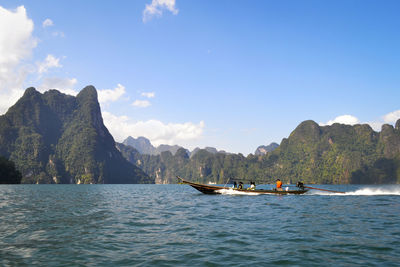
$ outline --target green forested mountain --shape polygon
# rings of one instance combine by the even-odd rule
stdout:
[[[158,156],[143,155],[130,147],[118,144],[119,149],[127,159],[141,168],[148,174],[154,178],[157,183],[176,183],[176,174],[193,181],[225,183],[229,179],[233,180],[254,181],[258,183],[273,183],[278,177],[285,182],[294,182],[301,180],[307,183],[371,183],[375,184],[386,183],[400,183],[400,119],[394,127],[390,125],[384,125],[381,132],[376,132],[368,125],[353,125],[334,124],[330,126],[320,126],[312,121],[306,121],[302,123],[292,132],[288,138],[283,139],[279,147],[265,155],[250,155],[245,157],[241,154],[210,153],[205,150],[201,150],[190,159],[184,149],[180,150],[174,155],[170,153],[164,153]]]
[[[243,177],[248,168],[245,168],[246,162],[246,158],[242,155],[219,153],[214,154],[204,149],[197,150],[196,154],[190,158],[186,149],[180,148],[174,155],[169,151],[162,152],[160,155],[152,155],[140,154],[135,148],[121,144],[116,144],[126,158],[140,168],[149,175],[154,178],[156,183],[177,183],[177,175],[193,180],[203,182],[215,181],[221,183],[225,182],[227,178],[238,177]]]
[[[199,148],[190,158],[187,149],[181,148],[173,155],[169,150],[156,155],[144,155],[131,147],[116,143],[103,123],[97,97],[97,92],[93,86],[87,86],[76,97],[65,95],[53,89],[42,94],[32,88],[28,88],[22,98],[4,115],[0,116],[0,155],[14,162],[17,170],[22,174],[22,183],[151,183],[175,183],[177,174],[192,181],[225,183],[229,180],[255,181],[259,183],[273,183],[278,177],[285,182],[294,182],[301,180],[307,183],[400,183],[400,120],[393,126],[383,124],[381,132],[376,132],[368,125],[350,125],[335,124],[328,126],[320,126],[311,120],[303,122],[274,150],[263,155],[249,155],[221,153]],[[9,172],[10,162],[0,160],[0,171],[5,170]],[[16,181],[19,173],[15,173]]]
[[[103,123],[96,90],[93,86],[87,86],[75,97],[63,94],[54,89],[41,94],[33,88],[28,88],[21,99],[7,111],[5,115],[0,116],[0,154],[16,163],[17,169],[23,174],[22,183],[130,183],[153,182],[145,173],[122,157],[121,153],[116,149],[114,140]]]
[[[337,124],[321,127],[313,121],[305,121],[296,128],[287,139],[283,139],[277,150],[268,157],[274,161],[273,173],[281,178],[292,179],[302,178],[305,182],[328,183],[396,183],[400,182],[400,133],[399,120],[395,129],[392,125],[383,125],[381,132],[376,132],[368,125],[349,125]]]

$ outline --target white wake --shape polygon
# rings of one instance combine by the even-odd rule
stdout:
[[[259,195],[259,193],[248,191],[250,192],[247,192],[239,191],[231,189],[222,189],[217,192],[220,192],[221,194],[230,195]]]
[[[345,196],[357,196],[357,195],[361,196],[365,196],[386,195],[400,195],[400,189],[397,185],[396,187],[391,189],[386,187],[387,188],[364,188],[358,189],[354,191],[345,192],[345,194],[339,193],[324,192],[322,191],[312,190],[311,189],[310,194],[315,195],[324,195]]]

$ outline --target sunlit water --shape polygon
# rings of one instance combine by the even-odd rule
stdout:
[[[345,195],[315,191],[302,195],[277,196],[273,195],[205,195],[186,185],[0,185],[0,266],[203,266],[272,266],[276,265],[305,266],[398,266],[400,259],[400,186],[320,186],[329,189],[349,192]]]

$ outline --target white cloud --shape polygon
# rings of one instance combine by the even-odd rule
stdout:
[[[75,96],[79,93],[74,88],[77,82],[77,78],[69,78],[51,77],[47,77],[43,79],[43,83],[37,88],[41,93],[50,89],[56,89],[66,94],[67,94]]]
[[[153,92],[142,92],[141,95],[142,96],[149,98],[154,98],[155,97],[155,93]]]
[[[166,124],[158,120],[153,120],[133,122],[126,116],[116,116],[108,112],[102,112],[104,123],[115,139],[119,142],[123,141],[126,137],[131,136],[135,137],[144,136],[150,140],[155,145],[165,144],[174,145],[174,144],[185,145],[186,142],[196,140],[202,137],[205,124],[202,120],[197,124],[191,122],[181,123],[168,123]]]
[[[336,117],[336,118],[325,123],[320,123],[318,124],[322,126],[331,125],[334,123],[348,124],[351,125],[363,123],[368,124],[376,131],[380,131],[383,124],[395,124],[398,119],[400,119],[400,110],[397,110],[386,114],[382,116],[378,119],[374,121],[366,122],[360,122],[360,121],[357,117],[350,115],[344,115]]]
[[[145,108],[151,105],[151,103],[149,101],[145,100],[136,100],[131,104],[134,106],[138,107]]]
[[[51,68],[57,68],[62,67],[59,59],[49,54],[43,62],[33,63],[31,55],[38,42],[36,38],[32,35],[34,28],[34,24],[32,20],[28,18],[26,10],[24,6],[20,6],[14,10],[8,10],[0,6],[0,114],[2,114],[22,96],[24,92],[24,86],[29,87],[32,82],[27,86],[25,84],[29,75],[37,75],[31,79],[42,83],[36,88],[42,92],[52,89],[57,89],[66,94],[75,95],[79,93],[73,88],[78,81],[74,78],[47,77],[43,78],[40,76],[45,73]],[[47,27],[53,25],[51,19],[43,21],[42,27]]]
[[[60,37],[64,38],[65,36],[64,32],[60,31],[56,31],[51,34],[55,37]]]
[[[28,74],[34,71],[25,61],[29,59],[33,49],[37,46],[37,41],[32,35],[34,24],[32,20],[28,18],[25,7],[21,6],[14,10],[8,10],[0,6],[0,113],[3,113],[22,96],[24,91],[22,87],[25,80]]]
[[[327,121],[329,122],[324,123],[320,123],[321,126],[327,125],[331,125],[335,123],[346,124],[350,125],[359,124],[360,122],[358,118],[354,116],[350,115],[341,115],[332,120]]]
[[[51,68],[59,68],[63,66],[59,63],[59,61],[60,59],[53,56],[54,55],[49,54],[43,62],[37,63],[38,69],[38,73],[41,74],[46,72]]]
[[[373,130],[378,132],[380,131],[383,124],[383,122],[377,121],[374,121],[370,122],[366,122],[366,124],[369,124]]]
[[[16,90],[10,90],[6,93],[4,94],[2,91],[0,94],[0,115],[5,113],[8,109],[10,107],[17,102],[19,98],[21,98],[24,92],[24,90],[22,89],[18,90],[14,89]]]
[[[379,120],[367,123],[376,131],[380,131],[383,124],[390,124],[394,125],[400,117],[400,110],[396,110],[382,116]]]
[[[55,25],[54,24],[52,20],[48,18],[47,19],[43,21],[42,26],[44,28],[51,26]]]
[[[153,16],[158,16],[158,17],[162,16],[163,12],[163,10],[167,10],[171,12],[172,14],[177,15],[179,11],[175,6],[175,0],[152,0],[151,4],[146,4],[146,6],[143,12],[143,22],[146,22],[152,19]]]
[[[383,116],[383,121],[386,123],[392,123],[392,124],[396,123],[397,120],[400,119],[400,110],[396,110],[396,111],[391,112]]]
[[[0,78],[4,78],[4,76],[12,72],[17,65],[24,59],[28,58],[31,54],[33,48],[37,46],[37,41],[32,36],[34,25],[32,21],[27,17],[25,7],[21,6],[16,9],[15,12],[5,9],[0,6],[0,74]]]
[[[118,100],[121,96],[125,94],[126,91],[124,86],[120,84],[118,84],[116,88],[112,89],[110,89],[98,90],[98,98],[100,103],[114,102],[114,101]]]

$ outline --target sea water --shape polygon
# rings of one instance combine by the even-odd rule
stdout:
[[[400,186],[320,186],[327,189],[348,191],[346,195],[315,191],[302,195],[205,195],[186,185],[0,185],[0,266],[241,266],[274,266],[279,265],[304,266],[400,266]]]

